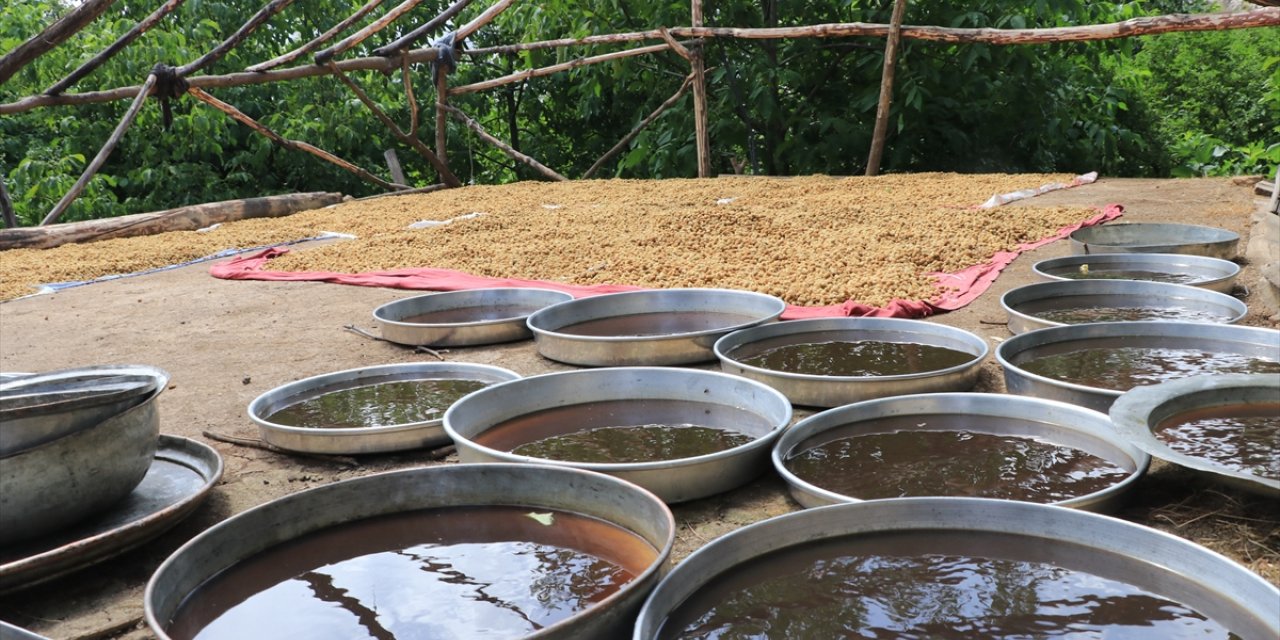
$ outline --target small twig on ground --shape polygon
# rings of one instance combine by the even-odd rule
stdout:
[[[427,457],[432,460],[441,460],[456,452],[456,446],[452,444],[442,446],[431,450],[427,453]]]
[[[445,359],[441,352],[422,345],[419,345],[414,348],[415,353],[424,353],[432,356],[441,361],[444,361]]]
[[[1003,325],[1007,324],[1007,320],[995,320],[979,319],[979,324],[994,325]]]
[[[289,451],[257,439],[233,436],[205,430],[201,433],[207,438],[225,443],[257,449],[279,454],[333,463],[337,463],[347,467],[359,467],[360,463],[354,458],[348,456],[315,454]]]
[[[71,636],[71,640],[101,640],[117,636],[122,632],[133,628],[140,624],[143,620],[143,616],[138,615],[103,628],[77,635]]]

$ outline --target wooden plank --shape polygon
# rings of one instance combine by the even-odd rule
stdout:
[[[90,242],[112,238],[146,235],[171,231],[189,231],[207,227],[213,224],[251,218],[277,217],[342,202],[342,193],[311,192],[208,203],[162,211],[86,221],[0,230],[0,250],[23,248],[52,248],[63,244]]]

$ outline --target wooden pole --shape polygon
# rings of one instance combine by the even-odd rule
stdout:
[[[0,84],[4,83],[21,69],[48,51],[54,48],[100,16],[113,4],[115,0],[86,0],[47,27],[40,33],[23,42],[0,58]]]
[[[678,90],[638,124],[622,139],[603,155],[582,175],[582,179],[588,179],[610,159],[620,152],[642,131],[646,128],[663,113],[670,108],[687,93],[693,81],[693,75],[689,74]]]
[[[82,221],[0,231],[0,250],[23,248],[47,249],[65,244],[91,242],[113,238],[128,237],[183,230],[191,231],[207,227],[213,224],[253,218],[277,217],[339,203],[343,197],[341,193],[311,192],[207,203],[162,211]]]
[[[132,124],[157,81],[157,76],[152,72],[137,93],[134,100],[111,135],[70,190],[62,197],[40,224],[47,225],[56,221],[74,201],[101,167]]]
[[[407,181],[397,155],[395,149],[386,149],[383,154],[391,176],[396,183],[407,184]]]
[[[419,139],[404,132],[356,83],[342,73],[335,71],[335,76],[356,94],[359,100],[401,141],[415,150],[435,168],[440,175],[441,181],[450,187],[461,186],[461,182],[449,169],[442,159],[435,154]],[[337,65],[331,62],[328,68],[335,69]]]
[[[574,46],[586,46],[600,44],[607,44],[662,39],[662,30],[651,30],[642,32],[595,35],[578,38],[570,38],[469,49],[461,52],[467,55],[472,56],[485,56],[519,52],[523,51]]]
[[[348,28],[380,5],[384,0],[370,0],[350,16],[335,25],[311,41],[289,52],[267,61],[247,67],[246,71],[256,72],[268,70],[292,61],[312,51]]]
[[[189,86],[201,88],[222,88],[260,84],[331,74],[329,67],[310,64],[265,72],[241,72],[223,75],[199,76],[187,78]],[[135,95],[141,86],[132,86],[103,91],[70,94],[29,96],[13,103],[0,104],[0,115],[19,113],[46,106],[74,105],[109,102]],[[372,70],[390,73],[400,66],[400,60],[380,57],[365,57],[334,62],[337,69],[344,72],[363,70]],[[404,55],[411,64],[436,60],[437,50],[429,47],[412,51]]]
[[[314,59],[317,64],[325,64],[336,56],[341,54],[363,41],[375,33],[381,30],[418,5],[423,0],[404,0],[403,2],[390,10],[377,20],[334,45],[316,53]]]
[[[452,88],[447,91],[448,95],[459,95],[476,92],[530,79],[608,61],[663,51],[669,49],[671,45],[663,44],[654,45],[571,60],[567,62],[534,69],[525,70],[497,78]]]
[[[0,214],[7,229],[17,229],[19,225],[12,203],[5,184],[4,172],[0,170]]]
[[[183,78],[219,60],[229,51],[251,35],[259,27],[272,17],[294,2],[294,0],[270,0],[233,34],[213,49],[196,60],[177,69],[177,74]]]
[[[391,43],[378,48],[373,51],[373,55],[384,56],[395,55],[411,47],[421,37],[438,29],[450,19],[470,4],[473,0],[457,0],[437,16],[425,24],[416,28],[409,33]]]
[[[907,0],[895,0],[891,17],[890,28],[885,47],[881,86],[871,145],[865,175],[870,176],[878,175],[887,133],[893,91],[897,52],[902,21],[904,17]]]
[[[693,80],[693,96],[698,167],[698,177],[703,178],[709,177],[712,173],[709,136],[707,121],[707,100],[705,76],[704,49],[700,44],[693,47],[691,61]],[[702,27],[703,19],[701,0],[691,0],[691,25],[695,28]]]
[[[44,94],[58,94],[69,88],[151,28],[176,8],[181,5],[184,0],[166,0],[162,5],[133,27],[114,42],[59,81],[46,90]]]
[[[490,22],[513,4],[516,0],[499,0],[475,18],[457,30],[455,40],[455,46],[460,47],[462,42],[480,28]]]
[[[406,101],[410,114],[410,123],[408,135],[416,138],[418,136],[419,122],[419,108],[414,94],[412,77],[409,63],[404,59],[401,68],[401,74],[402,82],[406,96]]]
[[[224,113],[285,148],[306,152],[348,171],[368,182],[389,190],[408,189],[407,185],[388,182],[359,167],[328,152],[303,141],[287,139],[273,131],[237,109],[233,106],[218,99],[197,87],[189,87],[188,94]]]
[[[447,144],[448,99],[449,91],[446,72],[441,68],[435,79],[436,99],[435,141],[436,149],[436,154],[444,165],[448,167]]]
[[[531,157],[516,150],[490,134],[477,122],[455,107],[448,105],[442,105],[448,112],[477,134],[482,139],[494,146],[516,161],[532,168],[550,179],[557,181],[567,181],[566,177],[543,165]]]

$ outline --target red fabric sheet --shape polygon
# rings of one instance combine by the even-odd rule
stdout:
[[[549,281],[478,276],[454,270],[425,267],[348,274],[328,272],[289,272],[264,270],[270,260],[290,251],[282,246],[212,264],[209,274],[220,279],[286,281],[319,281],[341,284],[417,290],[447,291],[499,287],[532,287],[558,290],[579,297],[644,289],[642,287],[623,285],[577,285]],[[997,253],[987,262],[953,273],[935,273],[940,294],[930,301],[895,299],[884,307],[874,307],[851,300],[842,304],[823,306],[788,306],[781,319],[853,316],[917,318],[960,308],[970,303],[989,288],[1003,269],[1021,253],[1066,237],[1078,228],[1105,223],[1122,215],[1123,207],[1113,204],[1105,207],[1100,213],[1081,223],[1064,227],[1052,236],[1020,245],[1016,250]]]

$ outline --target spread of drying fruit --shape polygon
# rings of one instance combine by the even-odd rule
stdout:
[[[205,233],[179,232],[38,250],[12,250],[0,253],[0,300],[26,295],[39,283],[89,279],[174,264],[233,247],[253,247],[313,236],[325,231],[353,234],[358,238],[292,252],[269,263],[271,270],[356,272],[413,267],[447,268],[487,276],[550,280],[581,284],[611,283],[653,287],[720,287],[752,290],[779,296],[796,305],[837,304],[849,299],[880,306],[895,298],[928,299],[937,294],[931,272],[956,271],[1090,217],[1092,209],[1059,207],[1000,207],[982,210],[972,208],[993,195],[1070,180],[1073,176],[1048,174],[900,174],[875,177],[740,178],[527,182],[355,201],[281,218],[237,221]]]

